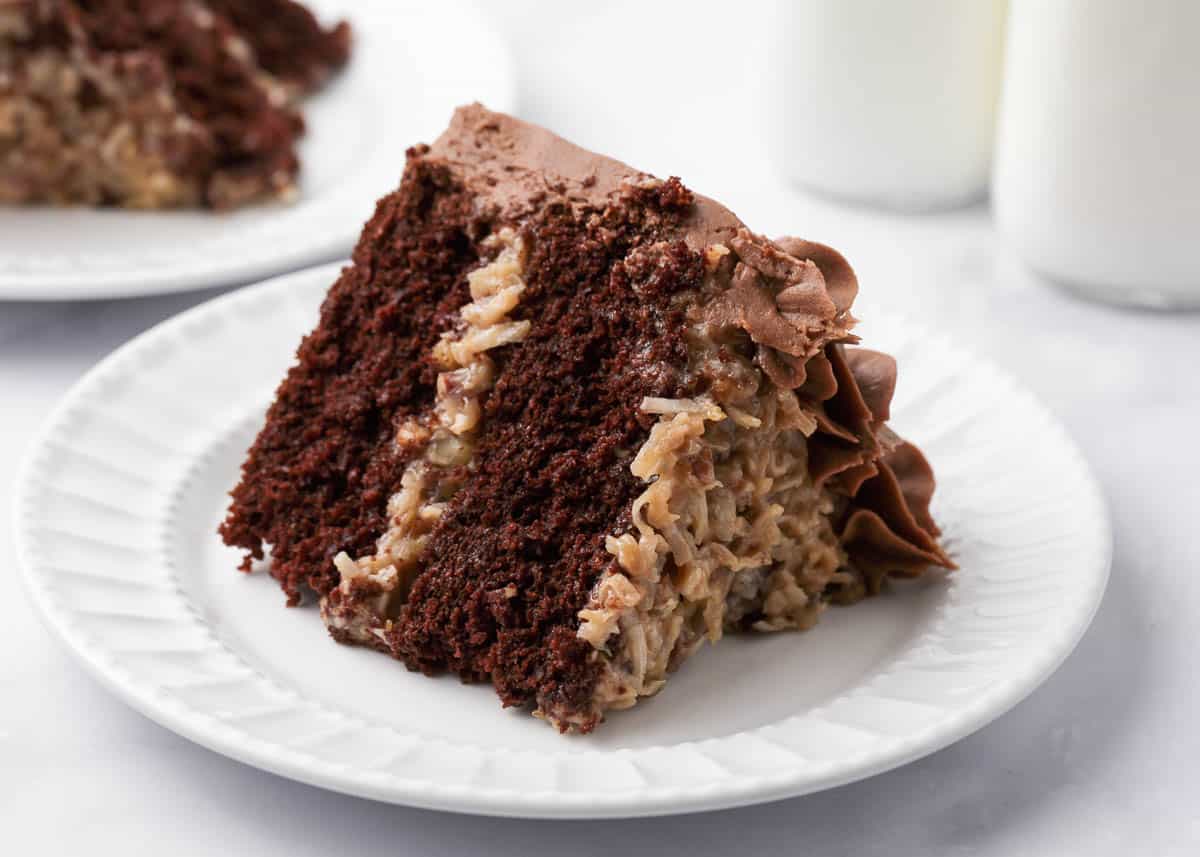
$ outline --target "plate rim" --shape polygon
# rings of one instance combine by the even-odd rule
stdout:
[[[81,269],[40,271],[7,271],[0,265],[0,302],[25,301],[44,303],[123,299],[156,296],[259,283],[266,278],[287,275],[340,259],[350,253],[371,210],[363,210],[363,221],[347,226],[345,234],[308,234],[302,247],[286,252],[260,248],[252,253],[244,250],[236,256],[207,257],[202,264],[195,255],[152,265],[132,263],[131,267],[100,271]],[[510,113],[519,105],[515,59],[509,43],[490,14],[486,14],[477,0],[440,0],[439,13],[472,22],[475,37],[489,47],[489,98],[492,108]],[[293,213],[303,200],[291,204],[266,201],[250,208],[260,210],[281,207],[281,214]],[[90,211],[86,206],[68,206],[61,210],[69,214]],[[271,246],[283,240],[300,240],[294,235],[274,235]],[[414,140],[398,140],[397,147],[411,145]],[[391,188],[380,188],[377,196],[387,193]],[[20,211],[20,205],[3,209]],[[455,105],[447,105],[447,117]]]
[[[522,818],[591,819],[660,816],[737,807],[784,799],[836,787],[895,769],[953,744],[1005,714],[1051,677],[1077,646],[1099,609],[1110,576],[1113,548],[1111,513],[1099,482],[1083,454],[1060,421],[1035,394],[995,363],[941,334],[936,334],[960,355],[1006,380],[1056,435],[1087,491],[1092,533],[1099,551],[1087,590],[1072,602],[1075,607],[1049,643],[1038,649],[943,722],[938,722],[833,768],[831,773],[804,779],[790,768],[775,774],[733,775],[714,786],[673,787],[641,792],[633,800],[620,792],[531,792],[469,784],[446,784],[388,774],[386,784],[356,768],[335,765],[237,730],[135,675],[123,675],[123,668],[89,646],[69,620],[69,611],[56,604],[37,574],[25,524],[31,519],[36,473],[53,446],[49,442],[95,384],[132,355],[182,331],[202,317],[221,313],[273,290],[289,289],[297,280],[322,278],[329,283],[345,261],[281,275],[206,301],[168,318],[115,349],[79,378],[54,407],[26,448],[15,482],[12,524],[19,578],[43,622],[100,684],[144,716],[193,742],[245,764],[320,788],[394,804],[471,814]],[[751,729],[718,738],[687,741],[666,745],[672,748],[733,739]],[[639,750],[617,749],[581,752],[629,757]],[[904,314],[872,301],[875,312],[904,318]]]

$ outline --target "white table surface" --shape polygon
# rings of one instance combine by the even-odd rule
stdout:
[[[1115,564],[1108,594],[1092,628],[1068,663],[1028,700],[984,730],[924,760],[876,778],[808,797],[742,810],[620,824],[491,820],[405,809],[327,793],[234,763],[160,728],[108,696],[44,629],[18,589],[9,529],[12,484],[20,459],[55,401],[94,361],[141,331],[214,293],[72,305],[0,304],[0,576],[10,589],[10,606],[0,630],[0,829],[7,854],[242,853],[260,855],[624,854],[705,855],[800,853],[815,855],[1193,855],[1200,852],[1200,697],[1196,658],[1200,608],[1200,455],[1200,317],[1121,311],[1078,301],[1026,275],[993,235],[985,207],[918,217],[887,215],[808,198],[775,182],[756,133],[755,97],[767,20],[758,0],[702,13],[698,4],[594,4],[587,12],[529,0],[510,0],[497,18],[517,52],[524,116],[659,174],[680,174],[691,187],[722,199],[761,232],[797,233],[839,246],[856,265],[864,289],[922,314],[1008,368],[1043,397],[1080,443],[1106,488],[1116,528]]]

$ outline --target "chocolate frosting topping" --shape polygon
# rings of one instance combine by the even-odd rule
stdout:
[[[809,441],[810,469],[815,482],[828,488],[839,501],[835,527],[852,563],[864,574],[867,590],[876,591],[888,574],[911,576],[930,565],[955,567],[936,542],[939,531],[928,511],[935,484],[931,469],[921,453],[886,427],[896,380],[896,362],[885,354],[849,346],[857,342],[850,310],[859,288],[854,271],[842,255],[824,244],[792,237],[772,241],[749,231],[734,214],[713,200],[683,190],[676,180],[665,183],[615,160],[582,149],[541,128],[476,105],[459,108],[446,132],[432,145],[431,153],[460,165],[473,190],[497,215],[516,220],[534,211],[552,193],[600,211],[617,196],[639,189],[678,189],[678,203],[688,207],[678,236],[695,252],[718,251],[711,278],[716,290],[696,316],[699,324],[743,329],[757,346],[756,362],[777,386],[793,390],[817,426]],[[510,156],[496,159],[497,150]]]
[[[809,440],[809,469],[815,481],[835,494],[841,506],[834,526],[853,564],[863,573],[868,592],[876,592],[887,575],[914,576],[930,565],[955,567],[936,541],[940,532],[928,511],[935,485],[932,469],[920,451],[886,427],[897,378],[896,362],[891,356],[864,348],[846,347],[857,340],[849,331],[855,320],[848,314],[858,287],[853,270],[840,254],[824,245],[789,237],[770,243],[741,231],[732,243],[738,257],[730,287],[706,306],[705,322],[742,326],[759,347],[758,362],[775,384],[795,390],[803,410],[812,415],[817,428]]]
[[[562,194],[572,200],[602,210],[611,199],[641,185],[660,183],[658,179],[614,159],[584,149],[539,126],[472,104],[457,109],[447,130],[430,146],[431,155],[455,162],[473,177],[473,192],[488,200],[507,217],[519,218],[545,201],[551,192]],[[681,236],[692,250],[701,251],[713,244],[728,243],[743,225],[732,212],[711,199],[687,191],[689,207]],[[507,155],[501,159],[496,157],[497,151]]]

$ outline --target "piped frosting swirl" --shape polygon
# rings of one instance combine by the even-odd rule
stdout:
[[[853,269],[840,253],[820,243],[789,237],[773,242],[742,229],[729,242],[734,253],[715,255],[729,285],[704,305],[700,317],[706,324],[741,327],[757,346],[756,362],[776,386],[795,391],[802,410],[812,418],[816,428],[809,440],[809,469],[816,485],[827,488],[839,501],[835,527],[850,560],[862,572],[867,592],[876,592],[887,575],[912,576],[929,566],[955,567],[938,543],[939,530],[928,511],[935,484],[932,470],[920,451],[886,427],[897,377],[895,360],[885,354],[851,346],[859,340],[851,331],[856,319],[849,313],[859,287]]]

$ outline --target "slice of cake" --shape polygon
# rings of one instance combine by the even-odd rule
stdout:
[[[889,575],[914,576],[931,566],[951,567],[928,509],[934,478],[922,455],[886,428],[896,366],[886,355],[853,347],[855,273],[836,250],[797,238],[767,241],[715,202],[568,143],[542,129],[477,106],[461,108],[436,144],[411,148],[400,188],[380,201],[348,266],[325,298],[318,327],[305,338],[248,457],[221,535],[247,552],[245,571],[270,548],[271,570],[294,606],[311,590],[334,639],[380,650],[427,674],[442,671],[493,684],[505,705],[527,706],[562,729],[590,730],[611,710],[626,708],[661,689],[670,673],[702,645],[730,631],[808,629],[829,603],[848,603],[879,591]]]
[[[295,97],[315,87],[348,59],[349,35],[346,24],[324,31],[308,11],[292,0],[0,0],[0,203],[53,203],[155,208],[201,206],[223,209],[293,194],[299,165],[295,144],[305,128]]]

